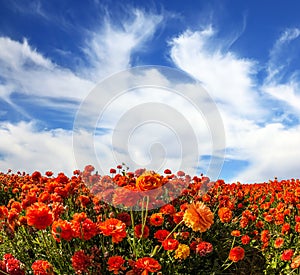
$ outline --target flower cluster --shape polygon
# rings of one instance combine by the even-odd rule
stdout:
[[[239,183],[227,184],[221,180],[214,182],[203,176],[190,177],[180,170],[175,175],[167,168],[163,175],[142,169],[130,173],[121,165],[110,170],[110,175],[99,175],[90,164],[83,171],[75,170],[71,178],[60,172],[56,177],[50,170],[43,175],[38,171],[31,174],[16,172],[0,173],[0,273],[12,275],[32,274],[37,275],[72,274],[124,274],[128,275],[165,274],[246,274],[251,263],[251,270],[256,274],[297,274],[300,270],[300,249],[298,248],[300,228],[300,181],[295,179],[280,181],[276,180],[258,184],[243,184]]]

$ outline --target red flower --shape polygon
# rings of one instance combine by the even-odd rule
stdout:
[[[278,237],[274,242],[274,246],[275,248],[279,248],[283,246],[284,242],[284,239],[280,237]]]
[[[34,275],[54,275],[53,268],[51,264],[47,261],[43,260],[36,260],[32,265],[31,267]]]
[[[248,235],[245,235],[241,237],[241,240],[242,244],[247,245],[245,244],[249,244],[251,239]]]
[[[126,262],[125,261],[121,256],[113,256],[109,258],[107,263],[108,265],[108,269],[109,271],[113,271],[114,274],[119,274],[120,269],[121,270],[125,270],[126,268],[122,265]]]
[[[172,250],[172,251],[177,249],[179,244],[178,240],[169,238],[169,239],[164,240],[162,243],[163,248],[166,250]]]
[[[151,215],[150,218],[150,224],[153,226],[161,226],[163,224],[164,220],[164,219],[161,213],[155,213]]]
[[[91,265],[91,260],[89,256],[87,256],[83,250],[81,250],[75,252],[71,259],[72,263],[72,266],[75,271],[76,274],[82,274],[83,272],[87,272],[88,267]]]
[[[161,268],[161,266],[158,261],[150,257],[145,257],[137,260],[135,264],[135,267],[143,270],[143,275],[147,275],[150,272],[158,272]]]
[[[53,173],[52,171],[48,171],[44,174],[48,177],[50,177],[54,174]]]
[[[50,209],[46,204],[40,202],[36,202],[31,206],[27,208],[26,213],[27,219],[27,223],[29,226],[33,226],[38,229],[41,230],[45,229],[50,225],[52,224],[53,220],[53,214]]]
[[[290,224],[286,223],[284,224],[283,224],[281,232],[282,232],[282,234],[288,233],[290,229]]]
[[[196,249],[196,253],[197,253],[201,256],[205,256],[213,251],[213,247],[211,243],[203,241],[201,241],[198,245],[197,243]]]
[[[270,235],[269,230],[263,230],[261,233],[261,241],[264,243],[269,241],[270,237]]]
[[[110,218],[103,222],[100,222],[98,226],[98,227],[102,233],[106,236],[112,236],[112,242],[114,243],[118,243],[122,241],[126,236],[126,224],[119,220],[114,218]]]
[[[5,269],[4,271],[11,275],[24,275],[25,273],[25,272],[21,267],[21,262],[12,255],[10,254],[5,254],[3,257],[4,267],[5,265]]]
[[[134,227],[134,233],[135,237],[140,238],[138,239],[143,238],[148,238],[149,234],[150,231],[148,226],[146,225],[145,224],[144,229],[142,224],[139,224]],[[142,231],[143,228],[143,233]]]
[[[154,238],[158,239],[157,240],[161,242],[165,240],[167,238],[170,233],[169,231],[165,230],[157,230],[154,234]]]
[[[111,174],[115,174],[116,173],[116,169],[112,168],[111,167],[110,172]]]
[[[234,262],[237,262],[243,259],[245,254],[245,252],[243,248],[239,246],[235,247],[230,250],[229,256],[229,259]]]
[[[170,204],[167,204],[161,207],[159,212],[163,214],[170,215],[174,214],[176,211],[175,207],[174,206]]]
[[[288,250],[284,250],[282,255],[281,256],[281,260],[284,261],[290,261],[294,253],[295,252],[291,249],[286,249]]]
[[[127,225],[125,226],[130,226],[131,224],[131,219],[130,215],[126,212],[122,212],[118,214],[117,215],[117,219],[118,219],[125,223]]]
[[[166,174],[171,174],[172,173],[170,169],[165,169],[164,172]]]

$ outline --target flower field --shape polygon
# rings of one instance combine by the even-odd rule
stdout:
[[[83,171],[75,170],[71,178],[62,173],[55,175],[49,171],[42,175],[39,171],[31,174],[9,172],[0,174],[0,274],[20,275],[25,274],[43,275],[64,274],[125,274],[130,275],[143,274],[300,274],[300,213],[300,180],[294,179],[279,181],[275,179],[268,182],[256,184],[243,184],[239,183],[227,184],[223,181],[211,182],[204,176],[191,177],[180,171],[174,174],[168,168],[163,175],[141,169],[134,172],[129,172],[121,166],[111,170],[109,175],[99,176],[92,166],[88,166]]]

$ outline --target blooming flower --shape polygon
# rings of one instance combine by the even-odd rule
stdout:
[[[53,214],[50,209],[46,204],[40,202],[36,202],[31,206],[27,208],[26,213],[27,219],[27,223],[29,226],[33,226],[38,229],[41,230],[45,229],[50,225],[52,224],[53,220]]]
[[[105,222],[100,222],[98,225],[98,227],[102,233],[103,234],[106,236],[112,236],[112,242],[114,243],[118,243],[122,241],[126,236],[126,225],[120,220],[113,218],[111,218],[104,221]]]
[[[175,250],[177,249],[179,244],[178,240],[169,238],[165,240],[162,243],[163,248],[166,250]]]
[[[120,256],[113,256],[109,258],[107,263],[108,265],[108,269],[109,271],[113,271],[114,274],[119,274],[120,269],[121,270],[123,270],[127,269],[123,266],[125,262],[125,260]]]
[[[239,246],[237,246],[233,248],[230,251],[229,255],[229,259],[234,262],[237,262],[243,259],[245,254],[245,252],[243,248]]]
[[[185,223],[188,227],[192,228],[193,231],[197,231],[204,232],[208,230],[214,222],[214,216],[209,207],[208,207],[202,202],[197,202],[189,205],[189,206],[184,213],[183,219]]]
[[[161,268],[161,266],[158,261],[150,257],[139,258],[135,263],[135,267],[143,270],[143,275],[147,275],[150,272],[158,272]]]
[[[286,249],[288,250],[284,250],[281,256],[281,260],[284,261],[290,261],[294,253],[293,249]]]
[[[188,246],[184,244],[179,244],[178,248],[175,251],[175,259],[181,259],[185,260],[190,254],[190,250],[189,246]]]
[[[300,255],[297,256],[292,259],[292,261],[291,265],[290,265],[292,269],[295,269],[300,267]]]
[[[274,246],[275,248],[279,248],[283,246],[284,242],[284,239],[280,237],[278,237],[274,242]]]
[[[83,250],[80,250],[75,252],[71,259],[72,265],[73,268],[76,274],[82,274],[83,272],[87,272],[88,269],[91,264],[91,260],[89,256],[87,256]]]
[[[153,226],[161,226],[163,224],[164,220],[164,219],[161,213],[155,213],[151,215],[150,218],[150,224]]]
[[[196,249],[196,253],[200,255],[201,256],[205,256],[213,251],[213,245],[211,243],[203,241],[201,241],[198,245],[197,243]]]
[[[227,223],[231,221],[232,217],[232,211],[227,207],[221,207],[218,211],[218,215],[222,223]]]
[[[148,238],[149,234],[150,231],[148,226],[146,225],[144,225],[144,228],[142,224],[139,224],[134,227],[134,233],[135,237],[140,238],[138,239],[143,238]],[[142,231],[143,229],[143,233]]]
[[[48,261],[42,260],[36,260],[32,265],[31,267],[34,275],[54,275],[53,267],[52,266]]]
[[[243,243],[245,245],[250,243],[251,238],[247,235],[243,235],[241,238],[242,245]]]
[[[165,240],[170,233],[168,230],[157,230],[154,234],[154,238],[158,239],[157,240],[161,242]]]
[[[52,225],[52,235],[55,240],[59,242],[60,242],[61,239],[63,239],[67,241],[70,241],[73,237],[73,233],[72,224],[69,222],[68,221],[59,219],[58,221],[54,221]]]
[[[150,171],[146,171],[136,179],[136,185],[140,191],[145,191],[155,189],[161,186],[162,186],[163,183],[160,175],[154,172]]]

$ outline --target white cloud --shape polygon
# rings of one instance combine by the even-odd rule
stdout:
[[[275,82],[270,85],[260,85],[256,83],[253,77],[258,70],[255,61],[242,58],[229,51],[224,51],[221,45],[216,42],[216,34],[210,27],[201,31],[187,31],[170,41],[170,55],[176,66],[192,75],[202,82],[219,107],[225,125],[226,143],[228,151],[227,158],[246,161],[250,164],[235,177],[231,179],[247,182],[264,181],[277,176],[283,178],[296,177],[299,171],[298,167],[295,161],[300,153],[300,126],[286,127],[280,122],[276,124],[272,123],[273,115],[271,108],[264,110],[263,106],[270,107],[272,100],[278,102],[285,101],[295,108],[299,108],[299,96],[295,93],[299,86],[297,82],[281,85]],[[295,28],[284,33],[276,44],[283,44],[291,41],[299,36],[299,32]],[[271,98],[259,93],[261,91],[267,92]]]
[[[263,111],[257,104],[257,99],[258,95],[254,87],[254,83],[252,79],[252,75],[255,71],[255,61],[239,58],[233,52],[228,52],[222,53],[223,49],[216,43],[215,38],[216,32],[210,27],[203,30],[193,32],[187,31],[170,41],[170,54],[175,65],[182,69],[201,81],[216,102],[226,108],[229,112],[245,116],[261,115]]]
[[[5,85],[2,86],[2,96],[9,101],[9,95],[14,92],[31,96],[70,99],[78,100],[82,99],[93,86],[94,84],[90,81],[80,78],[73,72],[67,69],[60,67],[30,47],[30,46],[25,38],[22,43],[6,37],[0,37],[0,75],[5,81]]]
[[[17,124],[12,124],[7,122],[0,125],[0,153],[2,157],[0,161],[1,170],[5,171],[11,168],[14,172],[19,171],[24,171],[30,173],[36,170],[43,172],[50,170],[57,172],[61,171],[70,174],[76,167],[73,155],[72,147],[70,145],[72,142],[72,135],[71,131],[67,131],[62,129],[58,129],[49,131],[43,130],[39,130],[34,123],[29,123],[21,122]]]
[[[158,25],[162,22],[164,16],[155,14],[147,14],[139,10],[130,10],[131,20],[121,22],[121,26],[116,26],[108,17],[104,21],[104,25],[98,30],[91,33],[86,43],[86,47],[82,48],[87,55],[91,66],[87,70],[87,76],[92,78],[95,82],[99,82],[102,78],[127,68],[130,67],[132,54],[138,51],[145,49],[145,43],[150,39],[151,39],[157,29]]]

